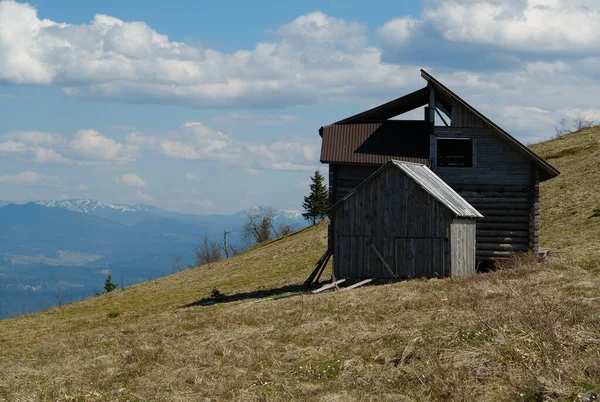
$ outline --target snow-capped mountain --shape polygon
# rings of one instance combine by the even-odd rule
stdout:
[[[66,209],[74,212],[85,213],[89,213],[100,210],[107,209],[122,212],[150,212],[155,213],[161,211],[160,209],[152,206],[140,204],[133,205],[121,204],[114,204],[93,199],[69,199],[65,200],[35,201],[36,204],[48,207],[53,207]]]
[[[161,218],[200,224],[206,227],[230,227],[242,225],[246,217],[246,211],[242,211],[229,215],[206,215],[184,214],[166,211],[153,206],[142,204],[128,205],[130,204],[113,203],[87,198],[82,199],[74,199],[39,201],[30,202],[34,204],[50,208],[57,208],[111,220],[126,225],[134,225],[146,220]],[[276,210],[274,218],[279,221],[284,222],[298,228],[302,227],[305,223],[300,211],[296,210]],[[26,203],[17,203],[0,200],[0,207],[13,204],[28,204]],[[248,211],[255,211],[262,207],[255,206],[248,209]]]

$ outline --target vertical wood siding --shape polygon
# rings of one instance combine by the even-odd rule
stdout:
[[[393,279],[399,278],[444,276],[450,274],[450,226],[454,218],[451,212],[416,183],[396,167],[390,166],[360,188],[333,211],[331,216],[333,229],[334,277]],[[371,244],[375,246],[394,274],[389,272],[373,250]],[[474,242],[470,248],[474,249]]]
[[[450,240],[452,245],[451,252],[451,276],[462,276],[475,273],[476,255],[474,245],[476,241],[476,226],[475,221],[467,219],[455,219],[451,225],[451,229]]]
[[[455,99],[452,100],[451,121],[451,127],[462,127],[483,128],[486,126],[485,122],[478,117]]]

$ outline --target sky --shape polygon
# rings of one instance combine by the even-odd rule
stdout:
[[[202,214],[237,212],[258,204],[298,210],[316,168],[326,175],[328,166],[319,164],[320,140],[318,128],[418,89],[425,85],[418,72],[422,67],[525,144],[552,138],[558,120],[580,117],[600,122],[600,3],[596,0],[533,0],[319,1],[287,2],[262,0],[209,2],[191,1],[41,0],[29,3],[0,0],[0,199],[18,202],[72,198],[92,198],[113,203],[150,204],[172,211]]]

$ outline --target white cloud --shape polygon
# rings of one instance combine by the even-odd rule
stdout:
[[[96,130],[87,129],[77,132],[69,144],[71,150],[89,160],[124,161],[128,161],[133,159],[133,155],[138,149],[134,146],[121,144],[110,138],[104,136]]]
[[[424,23],[411,17],[403,17],[401,18],[397,18],[387,22],[378,30],[378,37],[384,42],[389,45],[396,45],[404,43],[408,40],[411,39],[414,34],[421,26]]]
[[[38,131],[20,131],[18,132],[14,132],[6,133],[0,137],[4,140],[15,141],[31,145],[38,146],[54,146],[65,143],[64,137],[58,134],[46,132]]]
[[[137,190],[135,195],[138,200],[145,202],[150,202],[154,201],[154,198],[148,194],[145,193],[140,190]]]
[[[94,130],[83,130],[78,132],[69,140],[59,134],[37,131],[10,132],[0,136],[0,154],[12,154],[24,159],[39,163],[56,163],[76,165],[96,165],[100,162],[126,162],[134,160],[138,153],[139,145],[154,141],[153,139],[132,133],[126,136],[125,144],[116,141]]]
[[[584,120],[590,121],[596,123],[600,123],[600,109],[596,108],[564,108],[559,110],[559,114],[560,113],[572,119],[576,119],[581,118]]]
[[[532,53],[556,52],[562,54],[600,54],[600,9],[597,2],[574,0],[527,0],[502,2],[494,1],[447,1],[435,3],[435,6],[425,11],[423,17],[439,30],[445,39],[456,42],[490,45]]]
[[[120,176],[116,179],[116,183],[132,187],[143,187],[147,185],[147,183],[140,177],[137,174],[133,173],[128,173]]]
[[[273,115],[275,116],[247,113],[241,113],[229,113],[212,118],[210,122],[214,125],[225,126],[239,124],[265,126],[281,125],[293,122],[297,120],[296,116],[290,115]]]
[[[96,15],[89,24],[75,25],[38,18],[36,9],[31,5],[9,1],[0,1],[0,80],[16,84],[55,85],[62,87],[68,96],[86,96],[142,102],[159,100],[166,102],[187,102],[202,106],[229,105],[243,105],[255,107],[262,105],[279,106],[314,103],[318,100],[341,95],[354,96],[403,87],[407,84],[404,72],[414,70],[382,63],[380,50],[367,46],[368,38],[365,26],[361,23],[333,18],[319,12],[303,15],[277,29],[272,40],[260,42],[252,49],[226,53],[173,41],[142,22],[127,22],[105,15]]]
[[[56,179],[39,173],[34,171],[25,171],[14,175],[0,175],[0,182],[19,185],[48,184]]]
[[[269,145],[239,140],[198,122],[194,122],[194,124],[186,123],[177,131],[165,138],[160,140],[158,148],[165,155],[172,158],[188,160],[206,160],[217,161],[246,168],[248,174],[257,174],[259,169],[290,170],[313,170],[317,160],[318,141],[316,138],[309,143],[278,141]]]
[[[195,174],[191,174],[189,173],[184,175],[185,179],[191,181],[199,180],[201,178]]]
[[[5,153],[23,153],[27,151],[28,149],[27,145],[21,142],[9,141],[5,141],[7,142],[1,142],[0,145],[0,152]]]

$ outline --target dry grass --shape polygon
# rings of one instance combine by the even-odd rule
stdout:
[[[600,208],[600,138],[600,127],[595,127],[582,130],[562,137],[531,146],[533,150],[562,172],[560,176],[541,184],[541,214],[542,218],[541,235],[543,245],[565,252],[570,252],[582,256],[600,257],[597,246],[600,241],[600,217],[593,217],[595,208]]]
[[[274,400],[513,400],[534,401],[552,398],[569,400],[600,388],[600,273],[594,268],[557,260],[539,266],[533,260],[515,261],[498,272],[466,278],[430,281],[418,280],[400,284],[368,287],[351,291],[258,302],[248,300],[205,307],[180,308],[185,304],[209,295],[214,285],[225,294],[254,290],[260,286],[275,287],[302,281],[326,244],[324,225],[256,249],[243,256],[208,267],[203,267],[139,286],[37,314],[0,322],[0,400],[94,401],[99,400],[228,400],[251,401]]]
[[[352,291],[263,301],[248,299],[202,307],[181,307],[209,296],[215,287],[227,297],[262,290],[276,289],[282,294],[304,280],[326,247],[326,227],[321,225],[254,249],[235,258],[48,311],[0,322],[0,400],[94,401],[165,400],[169,401],[224,400],[251,401],[281,400],[347,401],[352,400],[487,400],[502,401],[585,400],[600,391],[600,259],[596,258],[599,223],[587,217],[598,181],[589,153],[597,153],[594,130],[586,131],[533,147],[563,171],[563,176],[542,186],[542,234],[545,244],[566,252],[541,265],[528,256],[507,262],[501,271],[464,278],[428,281],[416,280],[399,284],[359,288]]]

